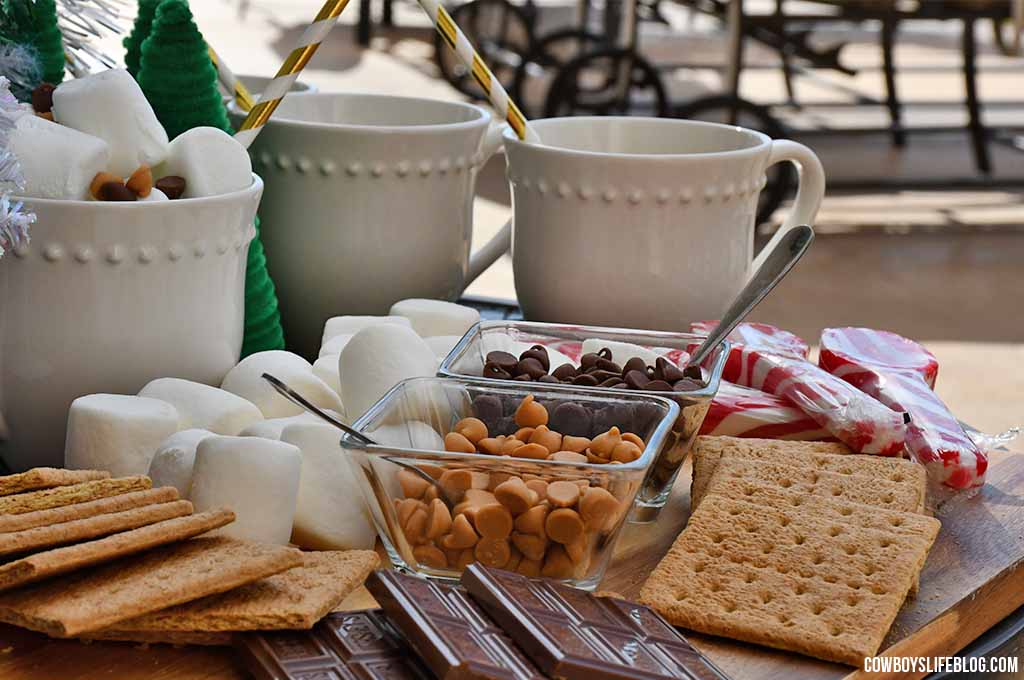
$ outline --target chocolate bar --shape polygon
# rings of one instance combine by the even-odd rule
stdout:
[[[566,680],[626,680],[643,679],[727,680],[726,676],[697,651],[679,632],[648,607],[609,597],[602,597],[549,580],[528,578],[518,574],[484,567],[475,562],[462,573],[461,582],[473,598],[531,659],[545,675]]]
[[[235,647],[244,665],[256,680],[311,680],[322,678],[337,680],[429,680],[432,676],[420,663],[397,632],[392,629],[379,609],[331,613],[310,630],[296,630],[249,633],[237,637]]]
[[[398,628],[415,651],[440,680],[540,680],[544,677],[507,636],[460,587],[441,584],[390,570],[382,570],[371,574],[365,585],[381,606],[389,621]]]

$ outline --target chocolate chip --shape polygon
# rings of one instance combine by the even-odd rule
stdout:
[[[593,377],[600,382],[603,382],[611,378],[621,380],[620,373],[616,372],[594,369],[587,374],[594,376]]]
[[[613,376],[605,380],[598,385],[599,387],[616,388],[621,386],[625,387],[625,384],[619,376]]]
[[[157,180],[153,186],[158,189],[170,199],[173,200],[179,199],[185,191],[187,182],[183,177],[177,176],[166,176]]]
[[[599,382],[596,378],[591,375],[587,374],[583,374],[575,377],[572,381],[573,385],[586,386],[597,386]]]
[[[515,381],[528,382],[532,382],[534,379],[527,373],[523,373],[512,379]]]
[[[673,363],[662,357],[658,357],[656,364],[655,371],[658,378],[664,380],[669,383],[674,383],[684,377],[683,372]]]
[[[588,353],[583,355],[580,360],[580,369],[584,371],[589,370],[595,366],[597,361],[602,357],[595,353]]]
[[[550,368],[550,362],[547,351],[542,345],[535,345],[520,355],[520,359],[533,358],[537,359],[540,363],[546,373]]]
[[[566,380],[564,379],[575,377],[577,373],[577,369],[571,364],[566,363],[556,368],[551,374],[554,377],[559,380]]]
[[[636,432],[634,424],[634,409],[631,403],[613,403],[597,411],[593,417],[593,436],[605,432],[613,426],[617,427],[623,432],[631,431]]]
[[[632,389],[646,389],[646,386],[650,381],[646,373],[636,370],[631,370],[624,377],[624,381],[627,386]]]
[[[493,428],[489,427],[489,433],[491,436],[510,435],[517,431],[519,428],[515,421],[514,416],[506,416],[497,421],[497,422]]]
[[[121,202],[137,200],[137,196],[121,182],[110,181],[101,185],[97,194],[101,201]]]
[[[489,430],[499,422],[503,416],[503,409],[502,400],[495,395],[483,394],[478,396],[473,400],[472,409],[476,416],[487,425]]]
[[[689,365],[684,368],[682,372],[685,377],[699,380],[703,380],[703,375],[700,366],[696,365]]]
[[[706,386],[703,382],[694,380],[690,378],[684,378],[674,383],[672,390],[679,392],[696,391],[702,389]]]
[[[621,372],[622,376],[631,371],[635,371],[646,372],[647,366],[644,360],[639,357],[631,357],[625,364]]]
[[[537,380],[537,382],[546,383],[552,383],[556,384],[561,383],[559,379],[549,374],[545,374],[540,376]]]
[[[654,380],[647,383],[643,389],[650,391],[672,391],[673,386],[664,380]]]
[[[598,355],[599,357],[610,361],[612,358],[612,353],[609,348],[605,347],[598,351]]]
[[[482,375],[486,378],[508,380],[512,378],[512,375],[508,372],[503,370],[495,364],[491,363],[487,363],[484,367]]]
[[[601,358],[595,363],[595,367],[599,370],[611,372],[618,374],[621,374],[622,368],[613,361]]]
[[[31,94],[31,102],[33,110],[38,113],[46,113],[52,111],[53,103],[53,91],[57,88],[52,84],[44,82],[35,88]]]
[[[518,361],[516,357],[510,353],[502,351],[491,351],[486,356],[486,362],[494,365],[511,375],[514,371]]]
[[[575,402],[563,402],[550,411],[548,427],[553,430],[569,436],[590,436],[592,415],[590,410]]]
[[[518,376],[525,374],[531,379],[536,380],[547,372],[541,363],[537,358],[531,356],[521,359],[517,364],[514,373]]]

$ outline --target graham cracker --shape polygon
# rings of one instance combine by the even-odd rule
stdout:
[[[177,500],[179,495],[175,487],[170,486],[123,494],[95,500],[15,515],[0,515],[0,532],[14,532],[91,517],[104,514],[118,512],[153,504],[165,503]]]
[[[124,634],[148,633],[195,632],[211,633],[229,631],[291,629],[309,629],[336,607],[353,591],[364,583],[369,574],[380,564],[379,556],[372,550],[303,552],[303,565],[227,592],[197,600],[118,623],[113,629],[98,631],[94,636],[120,640]]]
[[[0,557],[8,556],[92,539],[191,514],[193,510],[192,504],[186,500],[179,500],[167,503],[150,505],[119,512],[108,514],[15,532],[0,533]]]
[[[762,461],[738,458],[721,459],[709,484],[714,484],[719,477],[755,479],[770,483],[778,488],[789,489],[807,495],[814,495],[906,512],[919,512],[925,490],[912,483],[890,481],[867,475],[848,475],[802,467],[797,467]]]
[[[231,510],[224,508],[163,521],[96,540],[34,554],[24,558],[0,565],[0,591],[38,581],[55,575],[67,573],[163,545],[187,539],[231,523],[236,517]]]
[[[820,516],[808,507],[771,508],[710,493],[693,514],[688,525],[642,588],[640,601],[655,608],[673,624],[707,634],[722,636],[857,666],[866,657],[877,653],[939,529],[938,521],[928,517],[932,530],[924,536],[895,535],[851,525],[838,525],[829,518]]]
[[[46,467],[32,468],[25,472],[0,477],[0,496],[4,496],[29,491],[76,484],[89,481],[110,478],[110,472],[95,470],[68,470]]]
[[[65,579],[23,588],[0,595],[0,621],[48,634],[52,637],[72,637],[111,626],[120,621],[228,590],[302,564],[301,552],[293,548],[221,537],[199,537],[159,548],[73,575]]]
[[[145,475],[112,479],[103,479],[0,497],[0,514],[20,514],[88,501],[151,488],[152,481]]]

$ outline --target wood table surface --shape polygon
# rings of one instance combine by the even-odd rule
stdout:
[[[932,499],[932,507],[943,525],[922,573],[920,594],[904,605],[883,646],[886,654],[952,656],[1024,603],[1024,455],[1000,451],[992,457],[987,484],[980,492]],[[243,679],[247,676],[228,648],[183,647],[56,640],[8,626],[0,626],[0,678],[7,680],[76,680],[97,678],[163,680]],[[689,470],[684,468],[668,504],[656,522],[626,525],[602,588],[632,598],[681,530],[689,514]],[[856,669],[724,639],[693,634],[688,637],[735,680],[829,680],[861,675]],[[366,589],[360,589],[345,601],[342,608],[359,609],[375,604]]]

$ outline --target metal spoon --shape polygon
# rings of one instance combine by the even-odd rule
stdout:
[[[740,292],[722,317],[718,325],[696,351],[692,354],[686,366],[700,366],[708,356],[728,335],[785,276],[801,258],[813,240],[815,231],[809,226],[803,225],[792,228],[786,233]]]

